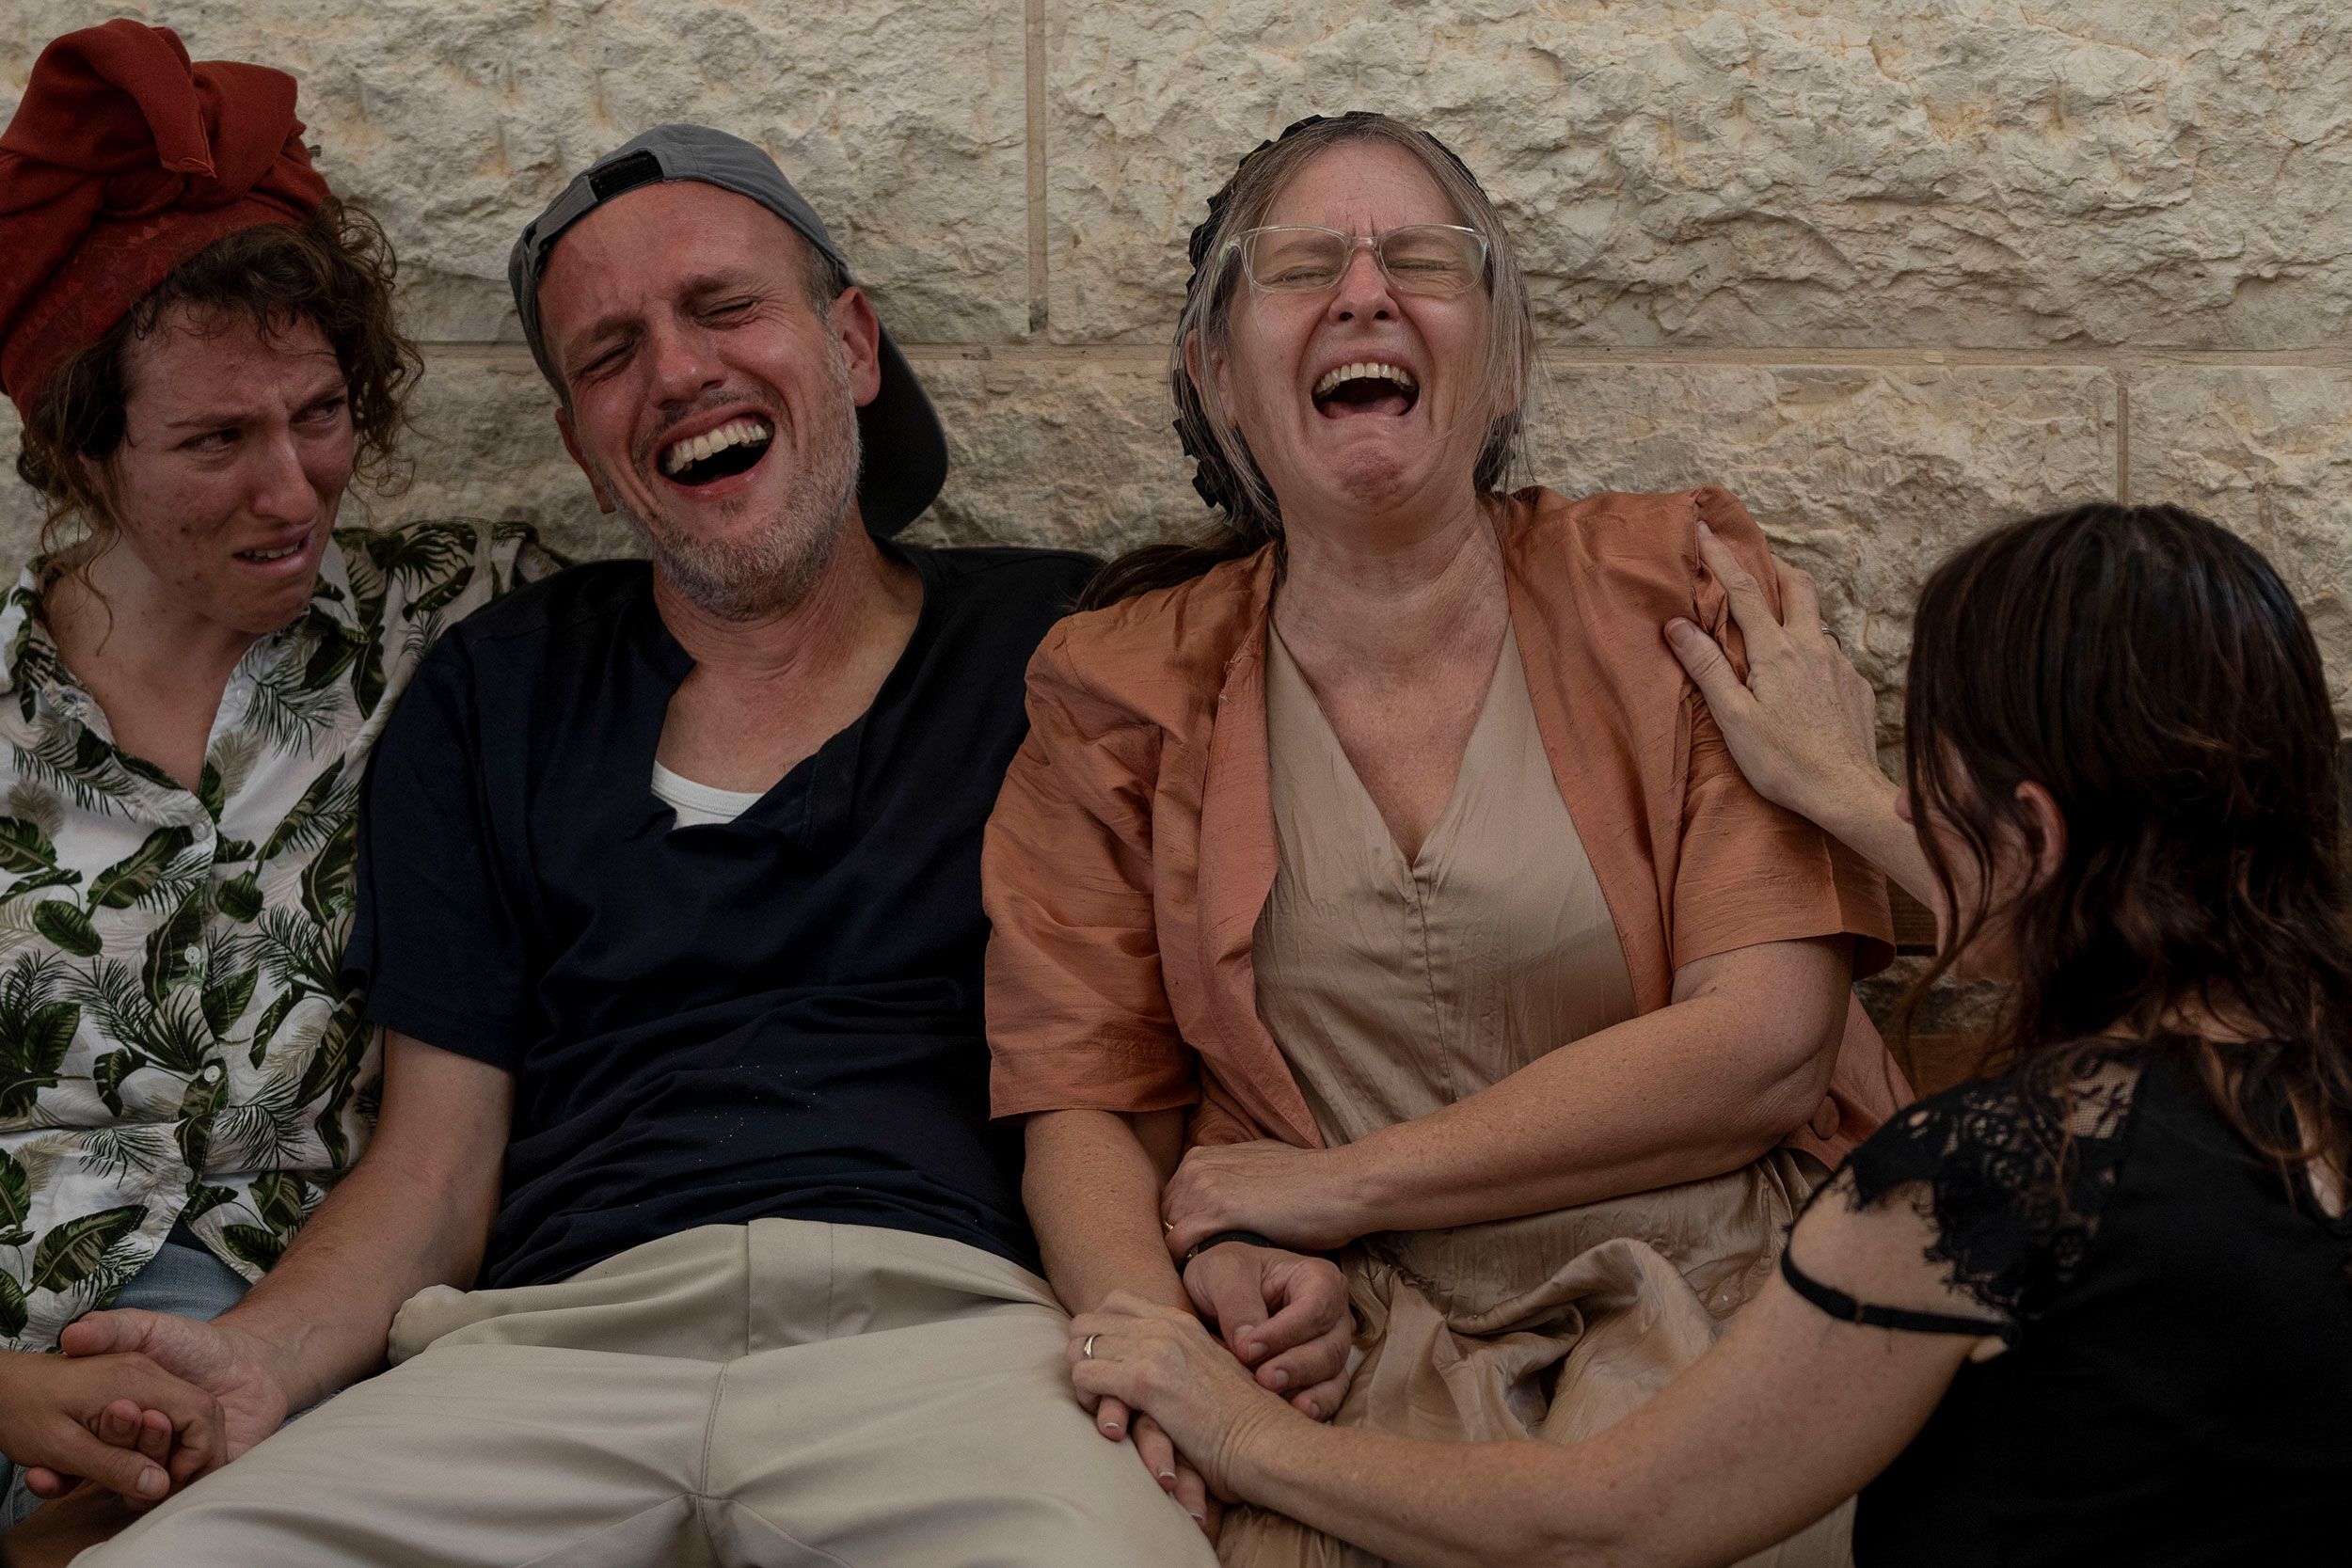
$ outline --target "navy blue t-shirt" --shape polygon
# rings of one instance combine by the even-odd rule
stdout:
[[[979,858],[983,827],[1025,728],[1024,674],[1032,651],[1092,571],[1087,557],[1036,550],[889,547],[921,576],[925,597],[914,636],[870,707],[731,824],[681,828],[650,785],[668,702],[693,664],[660,618],[644,562],[585,564],[517,591],[455,626],[420,666],[375,749],[359,815],[358,911],[344,964],[376,1024],[512,1072],[517,1092],[502,1194],[478,1283],[486,1289],[554,1282],[639,1244],[700,1225],[787,1217],[894,1227],[963,1242],[1035,1268],[1036,1251],[1019,1198],[1019,1132],[988,1125]]]

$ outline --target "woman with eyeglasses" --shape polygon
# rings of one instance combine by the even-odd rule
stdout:
[[[1751,790],[1657,628],[1674,616],[1728,637],[1725,592],[1699,557],[1709,534],[1762,570],[1761,534],[1725,492],[1569,499],[1503,484],[1517,465],[1534,341],[1524,284],[1508,238],[1476,179],[1432,136],[1383,116],[1308,120],[1246,158],[1198,231],[1171,371],[1180,428],[1219,524],[1203,542],[1147,549],[1112,563],[1030,667],[1031,736],[1007,778],[985,848],[994,1110],[1025,1119],[1027,1201],[1054,1285],[1076,1313],[1120,1297],[1200,1315],[1258,1386],[1338,1427],[1409,1438],[1580,1440],[1625,1418],[1698,1356],[1772,1275],[1785,1227],[1830,1168],[1909,1097],[1849,983],[1889,953],[1883,886],[1863,863]],[[1314,1525],[1248,1509],[1223,1522],[1221,1557],[1252,1567],[1375,1561]],[[1196,1453],[1137,1418],[1137,1453],[1211,1527]],[[1843,1561],[1842,1516],[1761,1560]],[[1106,1397],[1095,1408],[1106,1437],[1129,1435],[1127,1404]]]
[[[1412,1564],[1715,1564],[1734,1560],[1860,1493],[1853,1544],[1862,1568],[2181,1568],[2343,1561],[2352,1475],[2352,883],[2347,883],[2338,729],[2312,635],[2277,573],[2241,540],[2178,508],[2098,505],[2009,525],[1964,549],[1931,577],[1917,609],[1907,688],[1905,787],[1879,774],[1860,680],[1813,625],[1804,580],[1784,580],[1785,624],[1740,564],[1710,545],[1754,662],[1746,684],[1687,620],[1664,626],[1758,784],[1872,854],[1939,913],[1938,964],[2012,982],[1990,1074],[1911,1106],[1862,1145],[1800,1218],[1774,1278],[1712,1351],[1639,1412],[1575,1447],[1433,1445],[1316,1428],[1254,1384],[1194,1321],[1133,1295],[1073,1321],[1069,1351],[1079,1390],[1147,1410],[1225,1489]]]

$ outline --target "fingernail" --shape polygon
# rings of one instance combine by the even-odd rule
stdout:
[[[1677,644],[1687,642],[1696,629],[1685,619],[1677,618],[1669,622],[1665,628],[1666,634],[1670,641]]]
[[[148,1497],[160,1497],[167,1488],[168,1479],[165,1473],[158,1469],[149,1468],[141,1474],[136,1484],[140,1495]]]
[[[1700,535],[1709,538],[1713,537],[1711,528],[1702,520],[1697,523],[1697,531]]]
[[[1107,1436],[1117,1438],[1120,1433],[1116,1422],[1103,1422],[1099,1429]]]
[[[1244,1360],[1253,1363],[1263,1357],[1266,1348],[1261,1343],[1252,1342],[1245,1344],[1243,1351]]]
[[[1277,1369],[1272,1375],[1271,1385],[1274,1389],[1279,1390],[1288,1386],[1291,1381],[1291,1377],[1287,1370]]]
[[[1164,1481],[1172,1483],[1176,1479],[1175,1473],[1171,1470],[1161,1470],[1156,1473],[1159,1479]]]

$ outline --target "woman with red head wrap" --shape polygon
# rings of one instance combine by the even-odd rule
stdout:
[[[120,20],[57,38],[40,54],[0,150],[0,383],[25,420],[17,471],[48,503],[42,549],[0,606],[0,1438],[47,1494],[73,1468],[144,1497],[222,1454],[209,1403],[124,1371],[110,1434],[147,1455],[107,1470],[67,1441],[96,1376],[40,1356],[74,1317],[110,1304],[214,1316],[273,1263],[319,1194],[357,1157],[375,1046],[336,969],[353,912],[354,809],[368,751],[394,694],[439,629],[541,562],[521,529],[444,522],[337,531],[338,506],[356,472],[382,479],[418,357],[392,325],[393,256],[373,218],[337,198],[310,163],[291,76],[252,63],[194,61],[172,31]],[[7,1524],[26,1508],[24,1477],[3,1465]]]
[[[294,79],[273,69],[237,62],[194,64],[171,30],[118,21],[61,38],[45,50],[0,146],[0,218],[10,240],[11,265],[0,283],[0,382],[24,414],[70,358],[97,341],[181,262],[231,233],[261,225],[302,225],[331,198],[301,141]]]

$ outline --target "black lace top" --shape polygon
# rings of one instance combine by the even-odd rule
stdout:
[[[1784,1259],[1784,1273],[1800,1292],[1835,1315],[1902,1331],[1998,1334],[2010,1348],[1963,1369],[1920,1434],[1861,1496],[1854,1546],[1859,1565],[2202,1564],[2343,1560],[2352,1535],[2352,1222],[2328,1217],[2230,1132],[2200,1085],[2159,1046],[2100,1053],[2058,1084],[2018,1074],[1963,1085],[1909,1109],[1858,1149],[1818,1196],[1868,1208],[1899,1194],[1921,1205],[1937,1237],[1929,1257],[1983,1315],[1933,1317],[1856,1302]]]

